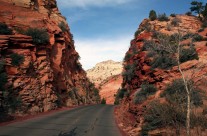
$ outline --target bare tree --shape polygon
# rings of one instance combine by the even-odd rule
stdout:
[[[191,116],[191,99],[192,87],[189,82],[189,81],[185,75],[181,67],[181,61],[180,61],[182,56],[181,56],[183,49],[183,45],[181,44],[182,38],[183,37],[179,30],[178,33],[175,34],[170,36],[162,34],[158,35],[157,36],[157,41],[155,42],[151,42],[145,47],[147,50],[155,53],[155,57],[157,55],[165,58],[168,57],[171,59],[173,59],[177,62],[174,64],[178,66],[178,70],[181,75],[185,88],[187,99],[186,106],[187,104],[186,113],[186,135],[189,136],[190,136],[190,132]],[[166,63],[164,67],[164,68],[168,68],[168,66],[172,67],[173,65],[167,61],[163,62]],[[190,38],[192,38],[191,36]],[[158,62],[160,62],[159,60]]]

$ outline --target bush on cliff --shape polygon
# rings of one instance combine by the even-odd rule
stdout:
[[[141,86],[141,90],[136,93],[133,100],[135,104],[139,104],[143,102],[143,101],[147,99],[148,96],[155,94],[155,93],[157,90],[157,88],[152,84],[144,83],[146,84],[142,84]]]
[[[169,69],[172,67],[178,65],[176,56],[178,45],[177,47],[178,42],[178,38],[180,38],[179,34],[174,34],[170,36],[162,34],[158,34],[156,37],[156,39],[160,42],[155,42],[151,40],[149,41],[145,41],[142,50],[144,50],[148,51],[148,53],[147,57],[152,57],[152,61],[150,63],[153,69],[158,68],[165,69]],[[180,62],[182,63],[191,60],[195,59],[199,59],[195,47],[191,44],[189,45],[180,45]],[[182,40],[191,38],[192,37],[198,40],[199,38],[196,37],[200,37],[195,34],[188,33],[182,37]]]
[[[49,43],[49,36],[46,30],[44,29],[33,28],[29,28],[25,33],[27,35],[32,37],[34,44],[40,45],[41,44],[45,44]]]
[[[168,84],[165,90],[161,96],[163,97],[164,96],[167,100],[167,101],[171,103],[175,103],[181,105],[186,105],[187,99],[187,97],[185,89],[184,83],[182,79],[178,79],[174,80],[171,84]],[[188,81],[188,85],[190,89],[191,88],[192,92],[191,90],[191,99],[193,100],[191,100],[193,105],[196,106],[201,106],[203,104],[201,95],[201,91],[195,87],[193,81]]]
[[[198,34],[194,34],[192,38],[193,42],[203,41],[205,39],[200,35]]]
[[[187,102],[187,95],[186,95],[184,83],[182,79],[176,79],[171,83],[167,85],[165,90],[164,91],[161,95],[161,97],[165,97],[166,101],[167,102],[161,103],[158,101],[153,101],[149,104],[147,105],[145,114],[144,115],[144,124],[141,131],[141,136],[147,136],[149,131],[154,130],[158,128],[164,128],[168,127],[172,128],[176,131],[174,132],[172,131],[171,135],[180,135],[180,131],[184,128],[186,124]],[[192,91],[191,92],[191,99],[192,104],[191,108],[192,112],[190,117],[191,119],[191,128],[197,127],[206,128],[207,121],[205,115],[200,115],[203,113],[197,113],[195,109],[198,105],[199,107],[203,106],[203,97],[205,97],[205,94],[202,94],[200,90],[198,90],[193,81],[188,81],[188,84]]]
[[[0,75],[0,90],[4,90],[5,85],[7,82],[7,73],[5,72],[1,72]]]
[[[6,82],[7,84],[7,74],[4,69],[4,66],[5,64],[3,60],[1,60],[0,63],[0,89],[2,92],[5,88],[4,89]]]
[[[181,23],[181,20],[180,19],[175,17],[173,20],[172,18],[171,25],[175,26],[179,26],[179,23]]]
[[[23,63],[24,59],[24,56],[14,53],[10,55],[10,56],[12,60],[11,59],[11,64],[14,66],[18,66]]]
[[[172,17],[176,17],[176,15],[177,14],[173,13],[169,15]]]
[[[125,82],[130,82],[134,77],[135,76],[135,72],[136,66],[135,65],[137,64],[126,64],[128,65],[124,66],[125,71],[122,73],[122,76],[125,78],[123,79],[127,81]]]
[[[166,15],[165,13],[163,14],[159,14],[158,16],[158,20],[161,21],[169,21],[169,19]]]
[[[67,27],[65,23],[63,21],[58,24],[59,28],[63,31],[61,32],[66,32],[67,31]]]
[[[191,46],[192,47],[185,48],[183,47],[180,53],[180,61],[181,63],[186,62],[190,60],[198,59],[196,60],[200,59],[199,58],[197,53],[195,47]]]
[[[113,96],[115,96],[115,99],[114,104],[117,105],[119,104],[119,100],[124,98],[128,92],[127,89],[123,88],[119,89],[118,88],[117,94]]]
[[[4,23],[0,23],[0,35],[11,35],[12,34],[12,30],[8,28],[9,27],[5,24]]]

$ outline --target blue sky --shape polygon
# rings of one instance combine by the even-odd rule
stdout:
[[[181,14],[185,13],[189,10],[190,4],[192,0],[57,0],[59,9],[66,18],[71,30],[71,32],[74,36],[76,50],[80,53],[81,61],[84,69],[88,69],[93,67],[96,63],[107,60],[111,59],[117,61],[122,61],[126,51],[129,49],[130,41],[133,37],[134,33],[137,29],[139,25],[144,18],[148,18],[149,12],[153,8],[158,14],[165,13],[169,15],[172,13]],[[206,0],[202,0],[200,1],[206,2]]]

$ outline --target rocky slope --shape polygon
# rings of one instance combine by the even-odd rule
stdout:
[[[122,78],[121,74],[117,74],[119,75],[111,76],[106,79],[99,85],[99,89],[100,91],[99,93],[102,99],[104,99],[102,98],[106,99],[106,104],[114,104],[115,98],[115,96],[118,90],[119,89],[121,88],[121,84],[123,79]]]
[[[104,61],[97,64],[91,69],[87,70],[87,75],[91,82],[95,83],[97,85],[99,84],[109,77],[112,76],[120,74],[122,71],[122,63],[120,62],[116,62],[112,60],[107,60],[109,61]]]
[[[33,113],[42,112],[54,109],[58,107],[82,104],[87,103],[95,103],[99,101],[99,96],[94,87],[88,79],[85,72],[82,68],[79,62],[79,56],[75,49],[72,35],[69,30],[66,20],[59,11],[55,0],[14,0],[10,1],[4,0],[0,0],[0,24],[6,24],[12,31],[12,33],[8,35],[0,35],[0,44],[1,74],[6,76],[7,81],[5,85],[1,85],[1,101],[3,104],[2,108],[11,110],[15,108],[16,112],[23,113]],[[30,28],[38,29],[43,27],[49,35],[49,42],[47,43],[37,44],[38,41],[34,41],[31,36],[27,36],[26,32]],[[19,65],[12,64],[16,57],[18,62],[18,56],[23,57],[23,62]],[[17,56],[12,58],[12,55]],[[42,34],[40,33],[36,35]]]
[[[192,16],[180,15],[176,15],[176,17],[170,17],[170,21],[164,21],[162,22],[157,20],[153,21],[146,19],[141,23],[137,32],[134,39],[131,41],[131,45],[125,57],[123,79],[123,88],[125,95],[122,100],[120,97],[120,105],[116,112],[116,116],[120,122],[119,126],[123,128],[125,132],[129,135],[143,135],[141,134],[143,127],[143,125],[146,124],[144,117],[146,113],[146,108],[149,104],[151,102],[155,100],[163,102],[165,101],[160,95],[164,91],[168,84],[172,82],[175,79],[182,78],[177,66],[175,66],[168,69],[162,69],[160,64],[157,68],[152,68],[153,55],[149,56],[149,51],[143,48],[146,44],[146,40],[152,40],[158,43],[162,42],[157,39],[159,33],[171,35],[180,32],[180,34],[186,35],[188,33],[196,33],[202,36],[203,38],[202,40],[194,41],[194,46],[199,58],[198,60],[195,59],[189,60],[181,64],[180,66],[183,71],[184,75],[195,82],[199,89],[206,91],[206,87],[207,87],[205,83],[207,71],[207,62],[205,58],[207,57],[207,41],[205,40],[207,35],[207,27],[201,33],[200,29],[202,24],[200,20],[196,17]],[[147,83],[155,86],[157,89],[156,93],[147,97],[144,101],[137,104],[135,102],[137,98],[136,96],[140,91],[141,85]],[[158,129],[153,131],[149,131],[148,134],[152,136],[156,135],[160,135],[165,136],[171,132],[171,135],[176,135],[171,127],[170,131],[166,129]],[[181,42],[186,45],[190,44],[191,38],[187,38]],[[179,19],[179,23],[175,26],[171,23],[175,18]],[[206,131],[205,130],[200,133],[205,135]],[[206,101],[203,102],[206,104]]]
[[[121,76],[122,68],[122,63],[120,62],[116,62],[112,60],[107,60],[109,61],[104,61],[97,64],[91,69],[87,70],[87,75],[91,82],[93,82],[98,89],[99,87],[100,93],[101,98],[105,98],[107,104],[113,104],[115,99],[114,96],[119,88],[121,87],[122,80]]]

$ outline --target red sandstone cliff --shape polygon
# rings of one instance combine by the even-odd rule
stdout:
[[[170,17],[170,21],[166,22],[167,21],[161,22],[157,20],[153,21],[146,19],[141,23],[138,30],[142,30],[142,32],[136,35],[134,39],[131,42],[131,46],[126,54],[127,58],[125,59],[124,66],[133,65],[133,71],[130,80],[127,76],[123,77],[123,82],[122,87],[126,89],[129,94],[122,99],[118,108],[116,112],[117,117],[120,122],[119,125],[129,135],[140,135],[141,130],[144,123],[144,117],[146,107],[151,101],[156,100],[162,100],[160,95],[169,83],[171,83],[174,79],[181,78],[181,75],[178,70],[177,66],[172,67],[171,69],[165,70],[158,68],[152,70],[150,63],[152,61],[147,55],[147,51],[143,50],[142,46],[143,47],[145,40],[157,40],[153,36],[153,32],[151,31],[156,31],[162,33],[170,35],[179,31],[183,34],[185,34],[189,32],[193,33],[197,33],[205,38],[206,38],[207,34],[207,27],[201,32],[197,32],[201,27],[201,23],[197,17],[182,15],[177,15],[175,16],[181,20],[178,26],[173,26],[169,27],[170,22],[176,17]],[[207,40],[200,41],[194,42],[195,48],[199,58],[198,60],[194,59],[181,64],[181,68],[183,71],[185,76],[193,80],[198,83],[198,86],[201,90],[206,91],[206,83],[205,85],[207,70],[207,63],[206,59],[207,55]],[[140,89],[141,85],[147,81],[150,84],[154,84],[158,90],[155,94],[148,97],[143,103],[139,104],[134,104],[134,97]],[[153,131],[148,135],[166,135],[173,131],[160,130],[158,131]],[[189,39],[182,42],[186,44],[189,43]],[[146,27],[150,27],[151,30],[146,30]],[[206,131],[201,132],[205,135]],[[206,101],[203,103],[206,104]]]
[[[99,86],[100,94],[101,98],[107,99],[106,100],[106,104],[114,104],[115,100],[115,96],[118,90],[119,89],[121,88],[121,84],[123,79],[122,78],[121,74],[118,75],[112,76],[111,76],[104,80]]]
[[[69,30],[66,20],[59,11],[55,0],[14,0],[10,1],[6,0],[0,0],[0,22],[6,24],[12,31],[12,35],[0,35],[0,59],[5,63],[4,67],[8,78],[6,85],[6,90],[9,94],[2,97],[1,101],[5,102],[5,97],[9,96],[12,98],[17,98],[21,103],[17,109],[20,113],[25,112],[33,113],[46,111],[54,109],[60,106],[66,106],[90,103],[95,103],[99,101],[99,97],[94,87],[88,79],[84,70],[83,70],[79,61],[79,56],[75,49],[72,35]],[[49,44],[39,45],[34,44],[32,37],[22,34],[22,32],[27,30],[30,28],[44,28],[49,35]],[[10,55],[15,53],[24,57],[23,63],[19,66],[12,66]],[[66,26],[66,31],[61,30],[60,23]],[[13,87],[9,91],[8,87]]]
[[[116,94],[118,89],[121,87],[122,79],[121,75],[122,69],[122,63],[120,62],[116,62],[112,60],[107,60],[109,61],[105,61],[97,63],[93,68],[86,71],[87,72],[87,76],[90,80],[90,81],[94,83],[97,88],[99,88],[100,92],[101,99],[106,99],[106,104],[114,104],[115,98],[115,94]]]

